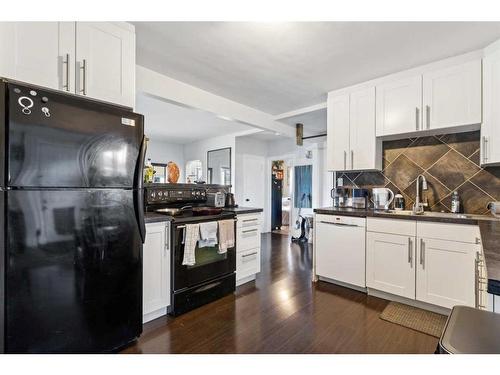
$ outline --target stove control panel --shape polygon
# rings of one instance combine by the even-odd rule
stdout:
[[[146,193],[146,204],[150,205],[151,204],[171,203],[178,202],[202,202],[206,200],[206,190],[201,188],[181,189],[170,189],[159,187],[150,187],[145,189]]]

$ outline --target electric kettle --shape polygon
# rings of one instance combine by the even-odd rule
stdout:
[[[226,193],[225,200],[225,207],[231,208],[232,207],[236,207],[234,194],[232,193]]]
[[[385,188],[373,188],[372,191],[372,196],[371,201],[373,202],[375,211],[376,210],[385,210],[389,209],[389,207],[393,200],[395,195],[394,194],[391,189]]]

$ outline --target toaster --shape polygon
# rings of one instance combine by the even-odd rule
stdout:
[[[225,205],[225,194],[221,192],[217,192],[213,193],[207,193],[207,200],[206,202],[207,206],[214,207],[224,207]]]

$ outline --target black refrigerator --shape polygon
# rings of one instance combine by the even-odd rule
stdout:
[[[143,209],[142,172],[145,149],[143,117],[124,108],[12,81],[0,80],[0,305],[0,353],[89,353],[112,352],[136,339],[142,332],[142,246],[145,234]]]

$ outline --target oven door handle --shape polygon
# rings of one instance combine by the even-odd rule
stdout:
[[[200,293],[216,287],[220,285],[223,282],[219,281],[217,281],[212,283],[211,283],[207,285],[202,286],[198,288],[194,291],[193,290],[193,294]]]

